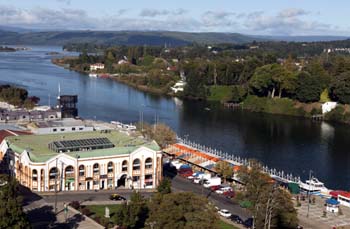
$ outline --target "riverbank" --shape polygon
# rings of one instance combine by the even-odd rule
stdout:
[[[311,118],[315,115],[321,115],[322,119],[327,121],[350,124],[350,105],[338,105],[338,108],[322,116],[322,102],[304,103],[287,98],[278,98],[260,97],[253,95],[248,95],[240,104],[241,108],[248,111],[260,113],[265,113],[283,115],[298,117]],[[176,94],[171,91],[170,89],[176,82],[175,78],[160,76],[157,78],[148,77],[148,73],[144,72],[140,73],[120,73],[112,75],[109,78],[134,88],[140,91],[158,95],[178,97],[183,99],[198,100],[198,98],[191,96],[187,96],[180,92]],[[215,85],[213,86],[206,87],[207,94],[205,98],[200,98],[208,101],[224,103],[231,100],[234,95],[233,90],[234,86]],[[52,59],[52,63],[58,66],[87,75],[89,74],[89,71],[81,71],[79,67],[73,68],[65,63],[70,60],[78,59],[75,57],[66,57],[58,59]]]

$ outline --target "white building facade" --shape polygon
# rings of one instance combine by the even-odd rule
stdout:
[[[54,156],[42,162],[34,162],[35,156],[25,149],[21,152],[16,152],[20,148],[14,146],[5,138],[0,145],[0,161],[6,156],[9,160],[9,164],[12,175],[23,185],[29,188],[33,191],[43,192],[56,191],[94,190],[123,188],[130,189],[145,189],[156,188],[162,177],[162,155],[161,151],[154,150],[148,147],[140,146],[131,152],[121,153],[120,152],[113,155],[86,157],[73,156],[66,153],[58,153]]]

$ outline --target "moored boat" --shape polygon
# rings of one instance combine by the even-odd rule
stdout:
[[[325,194],[327,194],[329,193],[329,189],[327,189],[324,185],[324,183],[320,182],[317,178],[313,178],[310,180],[306,180],[306,182],[305,183],[301,182],[299,182],[299,186],[301,190],[313,193],[317,193],[317,192]]]

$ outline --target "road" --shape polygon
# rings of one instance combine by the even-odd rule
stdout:
[[[100,203],[106,204],[107,201],[111,204],[115,203],[115,201],[113,201],[109,200],[110,195],[113,193],[117,193],[123,196],[128,200],[133,191],[131,190],[125,190],[119,189],[121,190],[103,190],[95,192],[96,191],[88,191],[66,192],[61,192],[57,194],[57,202],[60,203],[64,203],[62,202],[68,203],[72,201],[79,201],[80,203],[84,203],[93,202],[97,204]],[[54,203],[56,198],[54,193],[46,193],[44,194],[40,194],[46,202],[50,203]],[[145,197],[150,197],[152,194],[152,192],[146,191],[141,191],[142,195]]]
[[[172,182],[172,190],[175,192],[184,191],[188,192],[192,192],[206,197],[216,206],[221,209],[227,209],[233,214],[240,216],[244,221],[251,216],[247,210],[242,208],[236,203],[222,195],[216,194],[218,193],[213,192],[209,189],[204,188],[202,185],[192,183],[192,182],[187,179],[177,175],[173,172],[164,167],[164,176],[171,178]]]

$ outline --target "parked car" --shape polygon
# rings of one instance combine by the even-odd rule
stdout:
[[[194,173],[191,171],[186,171],[179,174],[179,175],[183,177],[187,177],[186,178],[192,175]]]
[[[235,222],[239,224],[242,224],[243,222],[243,220],[237,215],[231,215],[230,217],[231,221]]]
[[[249,218],[242,223],[246,228],[250,228],[251,229],[253,226],[253,218]]]
[[[223,186],[219,185],[215,185],[210,187],[211,191],[213,191],[213,192],[221,188]]]
[[[232,188],[230,187],[223,187],[219,189],[215,191],[215,192],[219,194],[223,194],[223,193],[228,191],[232,191]]]
[[[226,191],[228,192],[224,192],[223,195],[228,198],[234,198],[235,196],[235,192],[233,191]]]
[[[225,209],[222,209],[218,211],[219,215],[224,216],[222,217],[228,218],[232,215],[229,211]]]
[[[121,201],[122,200],[126,200],[126,198],[118,194],[113,194],[111,195],[110,195],[109,199],[112,200]]]

